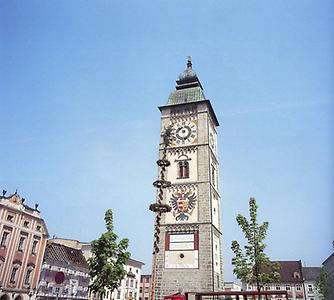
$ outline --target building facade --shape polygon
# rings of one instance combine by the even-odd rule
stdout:
[[[327,294],[325,299],[328,300],[333,300],[334,298],[334,251],[323,263],[323,267],[324,269],[328,275],[328,280],[327,284],[332,288],[329,289],[329,293],[328,296]],[[334,245],[334,240],[333,242],[333,247]]]
[[[224,282],[224,291],[229,292],[236,291],[240,291],[242,290],[241,285],[238,284],[234,282]]]
[[[141,269],[144,263],[130,258],[126,262],[124,268],[126,271],[126,275],[124,279],[122,279],[120,285],[117,290],[113,291],[107,290],[103,298],[105,300],[139,300]],[[81,252],[86,261],[92,256],[91,249],[91,244],[87,242],[81,242],[77,240],[72,239],[68,239],[57,237],[53,237],[49,242],[57,243],[77,250]],[[89,299],[94,299],[98,300],[101,298],[97,295],[90,293]]]
[[[305,292],[303,282],[302,270],[302,266],[301,261],[277,261],[280,266],[279,275],[280,273],[280,278],[279,282],[273,283],[265,284],[264,289],[266,291],[287,291],[288,296],[288,300],[300,300],[305,299]],[[256,284],[251,285],[243,283],[243,289],[250,291],[256,291]],[[271,299],[280,300],[284,300],[276,296],[276,297]]]
[[[204,95],[202,86],[195,72],[189,58],[186,70],[180,74],[175,91],[171,93],[166,105],[159,107],[161,114],[161,131],[170,126],[172,127],[172,142],[167,151],[167,157],[171,164],[167,169],[165,176],[167,181],[171,181],[171,186],[165,190],[163,202],[172,206],[172,211],[162,216],[160,230],[159,253],[154,257],[152,282],[155,299],[162,299],[163,296],[179,292],[200,291],[218,291],[223,289],[221,243],[220,204],[219,165],[217,153],[217,128],[219,124],[210,102]],[[161,137],[160,146],[160,158],[162,154],[163,142]]]
[[[143,275],[141,276],[140,285],[139,296],[139,300],[150,300],[151,298],[151,280],[152,276],[150,275]]]
[[[45,222],[41,217],[37,203],[34,209],[25,204],[25,200],[16,193],[6,197],[4,191],[2,196],[0,196],[0,288],[0,300],[19,300],[34,299],[39,277],[48,234]]]
[[[104,299],[107,300],[139,300],[140,294],[141,269],[144,264],[142,262],[129,258],[126,263],[124,267],[127,273],[125,278],[121,282],[120,286],[116,290],[112,292],[108,291]]]
[[[305,297],[306,300],[323,300],[324,298],[318,291],[315,284],[318,277],[320,275],[321,267],[303,267],[302,269],[304,285]]]
[[[46,247],[37,294],[39,300],[62,299],[88,299],[89,271],[86,260],[80,250],[56,243],[50,242]]]

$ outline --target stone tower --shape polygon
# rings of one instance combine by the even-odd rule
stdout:
[[[172,211],[163,215],[160,228],[161,229],[159,246],[160,250],[156,257],[156,267],[154,289],[155,299],[162,299],[163,296],[179,292],[204,291],[222,291],[223,283],[221,239],[219,174],[219,166],[217,154],[217,127],[219,123],[209,100],[205,98],[201,83],[192,67],[192,63],[189,57],[186,70],[181,73],[177,81],[176,90],[171,93],[165,106],[159,107],[161,114],[161,132],[167,127],[172,125],[172,142],[167,151],[167,157],[171,164],[166,171],[166,180],[171,182],[171,186],[165,189],[163,202],[172,206]],[[160,145],[160,158],[162,149],[162,139]]]

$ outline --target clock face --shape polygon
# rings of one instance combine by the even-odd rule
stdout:
[[[197,130],[196,123],[193,121],[183,121],[176,123],[173,127],[173,137],[174,139],[172,144],[175,146],[190,144],[195,142],[196,140],[197,134]]]

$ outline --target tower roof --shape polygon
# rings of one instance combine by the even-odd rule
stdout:
[[[184,103],[195,102],[205,100],[205,96],[203,92],[203,88],[200,81],[197,76],[196,72],[192,68],[192,64],[191,57],[188,57],[187,64],[187,68],[179,75],[179,79],[176,82],[176,91],[173,91],[169,96],[167,103],[167,105],[183,104]]]

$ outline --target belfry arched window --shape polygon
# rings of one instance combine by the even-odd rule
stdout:
[[[178,162],[178,178],[180,179],[185,178],[189,178],[189,162],[186,160],[182,160]]]

